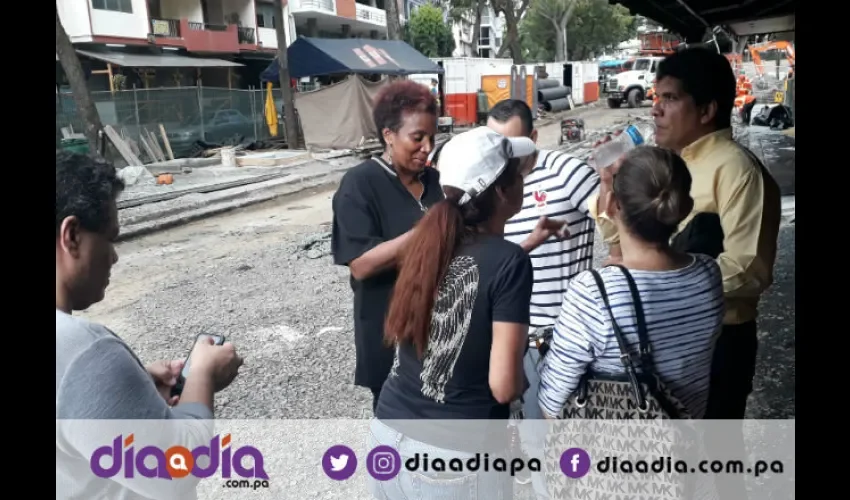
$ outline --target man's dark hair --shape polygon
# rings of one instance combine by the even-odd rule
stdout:
[[[69,216],[76,216],[80,221],[81,226],[88,231],[99,232],[106,230],[110,219],[109,206],[124,188],[124,182],[117,176],[115,168],[110,164],[82,154],[61,150],[56,150],[56,202],[55,213],[56,234],[58,235],[62,221]]]
[[[523,135],[530,136],[533,130],[533,117],[531,109],[524,101],[516,99],[508,99],[499,102],[488,112],[488,117],[500,123],[504,123],[515,117],[519,117],[523,127]]]
[[[382,131],[386,128],[394,132],[398,132],[402,125],[403,113],[422,112],[437,115],[437,106],[435,97],[427,86],[410,80],[399,80],[386,86],[376,97],[373,112],[373,118],[381,145],[386,146]]]
[[[736,79],[730,63],[724,56],[712,50],[701,47],[694,47],[681,50],[667,57],[659,63],[656,75],[656,81],[660,82],[664,77],[672,77],[678,79],[681,83],[683,91],[692,97],[697,105],[701,106],[709,104],[715,100],[717,104],[717,113],[715,119],[715,126],[717,130],[731,127],[731,116],[736,94]]]

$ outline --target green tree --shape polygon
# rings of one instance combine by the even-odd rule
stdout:
[[[569,33],[567,40],[567,60],[575,61],[589,58],[608,50],[613,50],[619,43],[636,37],[636,18],[624,7],[618,4],[610,4],[605,0],[571,0],[575,4],[572,14],[569,18],[565,32],[559,35],[563,37],[565,33]],[[559,34],[552,21],[552,15],[544,15],[541,8],[545,3],[566,2],[570,0],[547,0],[547,2],[535,3],[520,23],[521,45],[528,59],[534,61],[549,61],[564,60],[557,58],[557,42]]]
[[[555,34],[555,45],[556,49],[555,58],[556,61],[566,61],[567,39],[567,33],[568,23],[576,7],[580,0],[537,0],[534,5],[535,11],[538,15],[546,19],[550,22]]]
[[[637,34],[636,19],[627,8],[617,4],[610,4],[605,0],[582,0],[582,3],[578,5],[568,28],[570,35],[568,42],[568,50],[571,60],[583,60],[606,51],[614,50],[619,43],[635,38]]]
[[[444,20],[442,8],[432,5],[422,5],[410,17],[409,21],[402,30],[405,41],[427,57],[450,57],[455,49],[454,37],[451,30]]]

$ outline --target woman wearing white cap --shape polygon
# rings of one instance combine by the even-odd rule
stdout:
[[[417,225],[405,249],[385,325],[387,341],[397,347],[393,367],[381,393],[371,429],[371,446],[390,445],[399,452],[397,472],[383,477],[379,466],[395,465],[395,460],[369,460],[372,493],[379,499],[432,498],[476,498],[494,500],[512,497],[513,480],[494,463],[508,457],[509,440],[506,424],[510,414],[510,403],[524,391],[522,356],[526,348],[533,274],[530,258],[520,246],[503,239],[504,223],[520,210],[523,198],[523,158],[535,152],[535,144],[528,138],[507,138],[483,126],[453,137],[441,150],[441,183],[446,199],[434,205]],[[462,466],[434,473],[436,459]],[[477,471],[466,467],[477,457]],[[470,422],[468,426],[455,425],[447,420]],[[426,452],[432,467],[425,471]]]

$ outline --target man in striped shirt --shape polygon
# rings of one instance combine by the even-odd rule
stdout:
[[[521,211],[506,223],[505,238],[522,246],[543,218],[565,222],[568,235],[564,238],[551,238],[529,252],[534,270],[534,283],[530,308],[531,330],[553,327],[558,318],[563,298],[571,278],[583,271],[591,268],[595,226],[594,220],[590,215],[587,202],[590,195],[597,192],[600,178],[595,170],[584,162],[563,152],[548,150],[537,150],[534,167],[524,180],[524,199]],[[507,137],[524,136],[536,141],[537,137],[530,108],[522,100],[504,100],[495,105],[489,113],[487,126]],[[530,386],[524,395],[523,413],[525,419],[543,419],[537,396],[539,377],[537,367],[541,357],[535,345],[531,345],[524,359],[526,375]],[[538,452],[543,449],[542,436],[523,432],[522,438],[526,446]],[[548,498],[542,474],[532,474],[532,481],[539,500]]]

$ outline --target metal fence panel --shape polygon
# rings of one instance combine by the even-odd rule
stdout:
[[[139,144],[143,158],[147,156],[139,139],[145,129],[160,139],[159,124],[164,126],[175,157],[185,157],[194,154],[196,141],[220,144],[233,144],[244,140],[251,141],[265,140],[272,137],[265,119],[265,91],[261,89],[232,89],[208,87],[184,87],[180,88],[134,89],[91,93],[104,125],[111,125],[120,133]],[[71,93],[57,93],[56,114],[57,146],[61,135],[60,128],[70,126],[80,133],[84,128]],[[282,134],[282,117],[278,118],[278,135]],[[280,113],[280,100],[275,98],[276,110]]]

